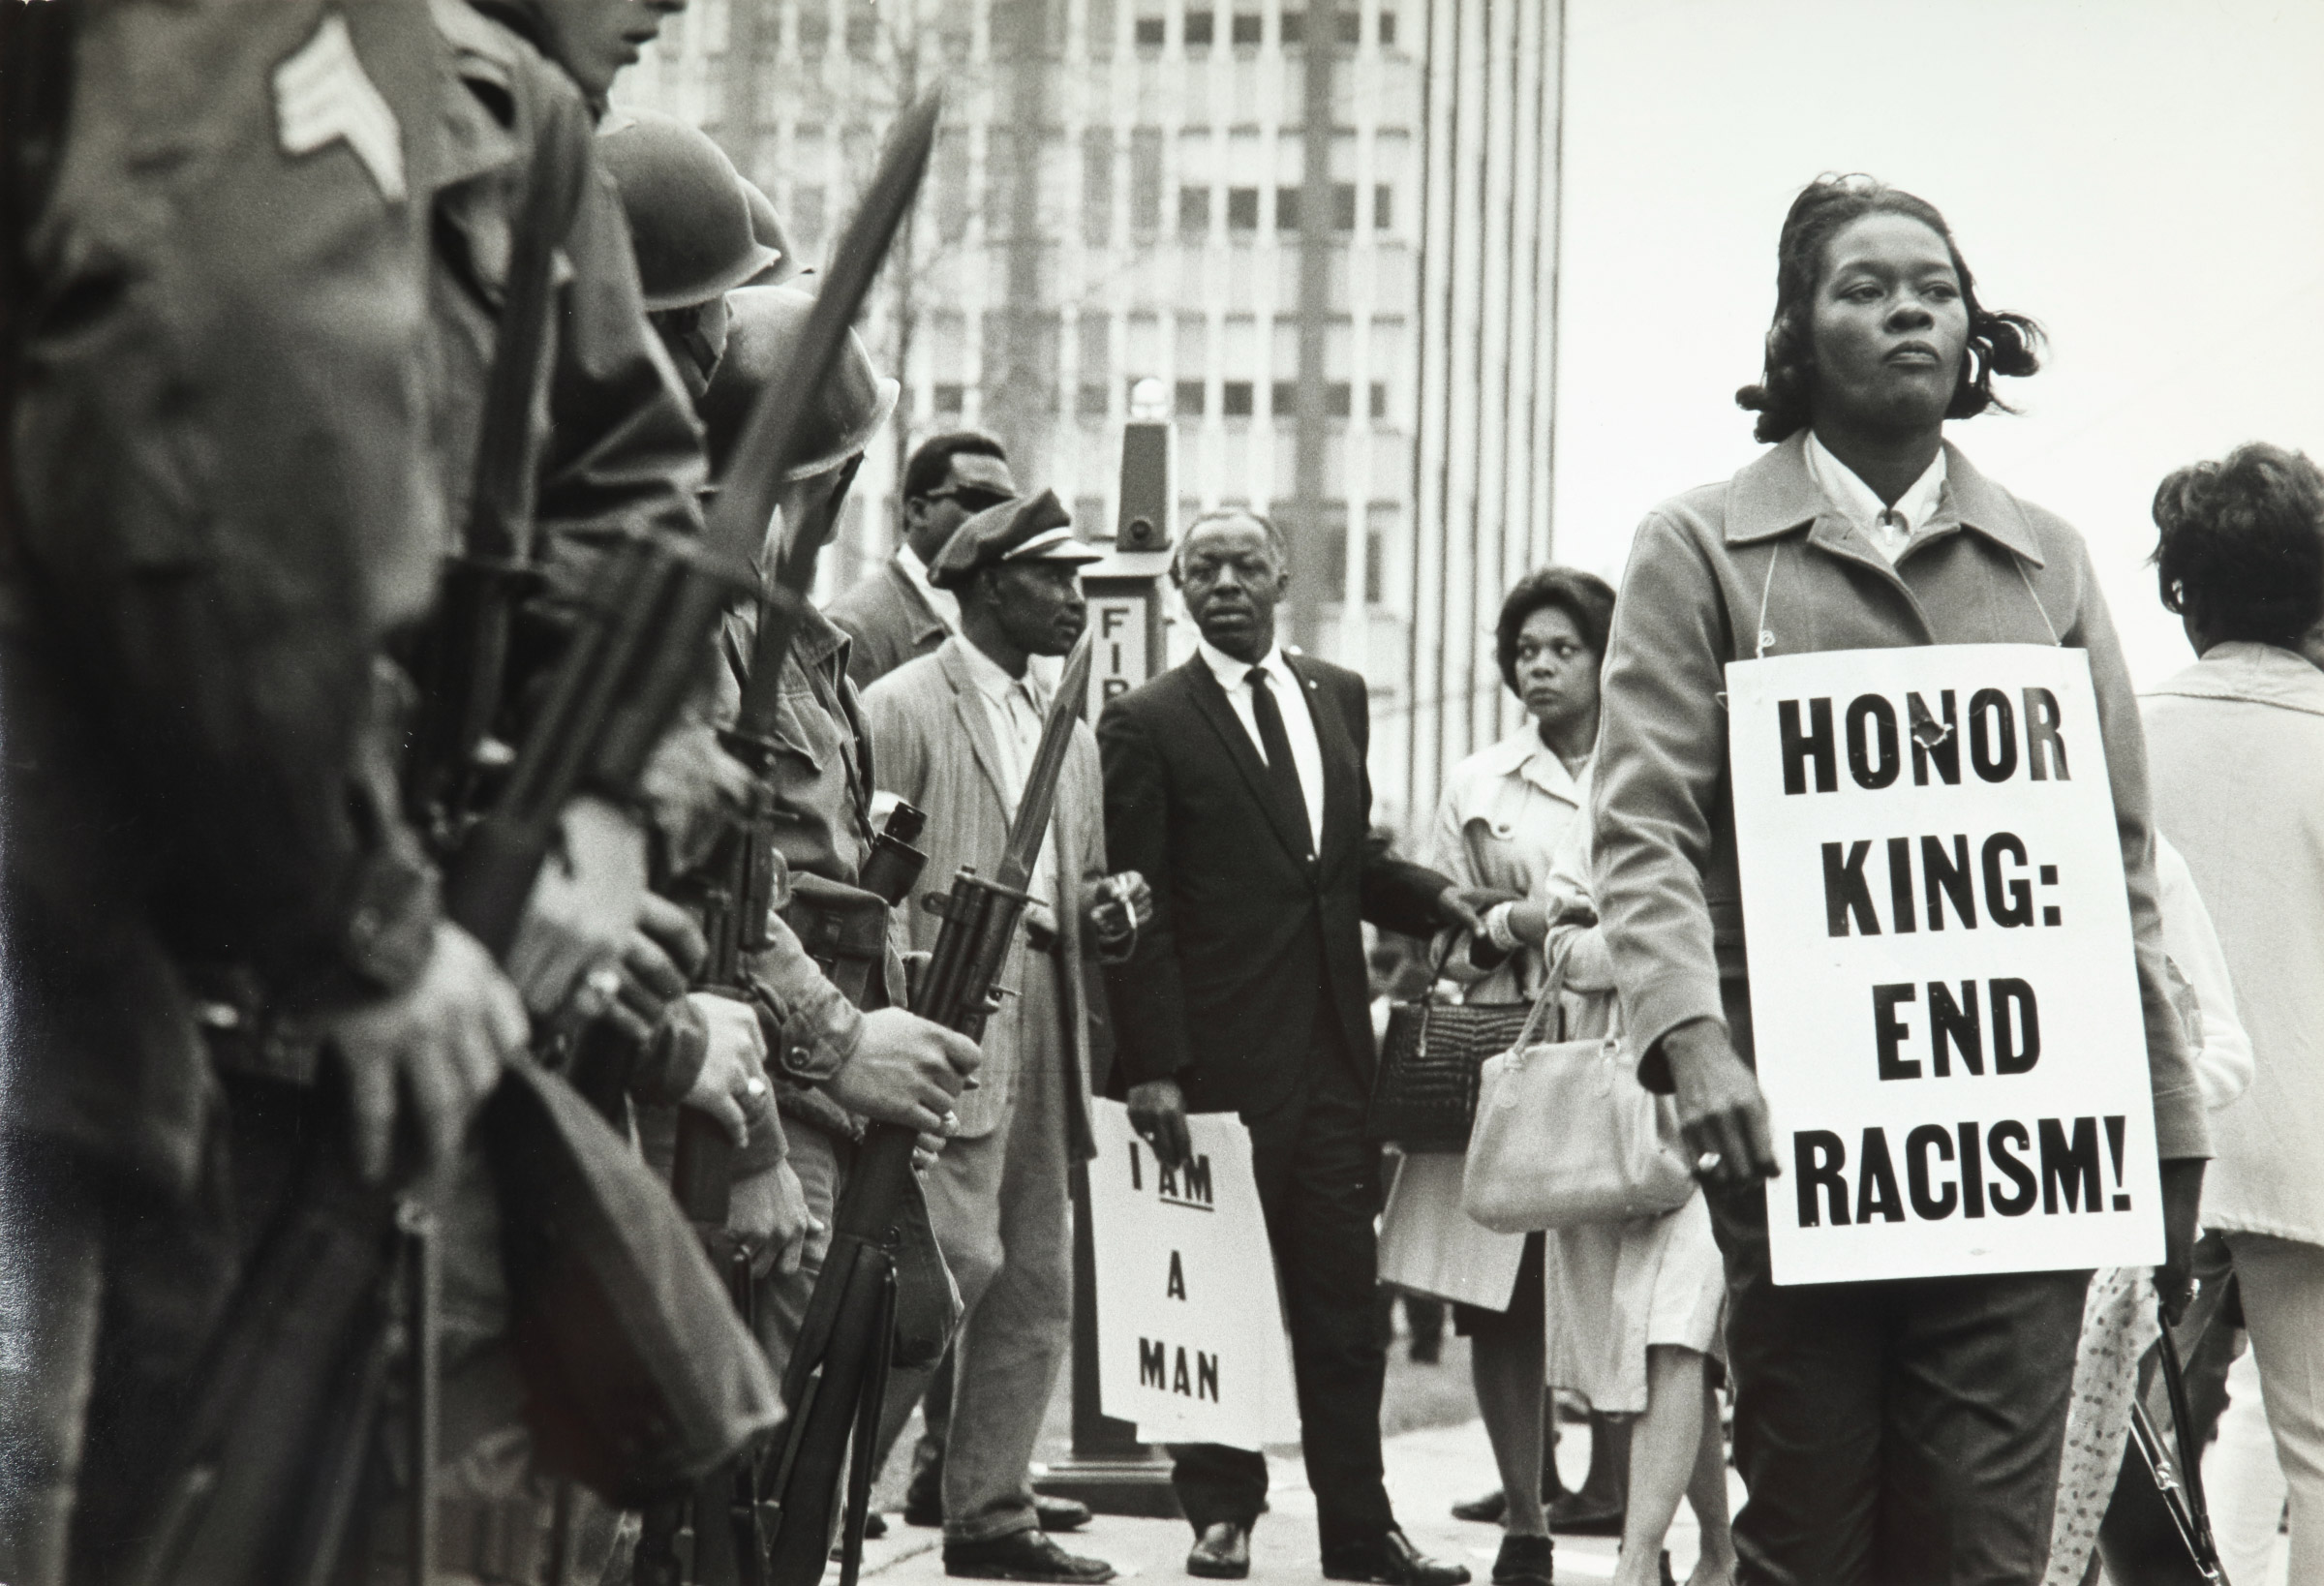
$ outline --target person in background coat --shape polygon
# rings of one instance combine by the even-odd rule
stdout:
[[[1119,956],[1132,942],[1145,885],[1135,876],[1106,877],[1101,785],[1094,740],[1077,720],[1055,794],[1052,825],[1030,883],[1035,930],[1014,947],[1003,980],[1013,991],[985,1029],[980,1088],[962,1095],[956,1128],[923,1179],[933,1224],[960,1288],[966,1314],[958,1337],[942,1473],[946,1573],[956,1576],[1090,1583],[1112,1578],[1111,1566],[1067,1554],[1043,1534],[1027,1469],[1069,1341],[1072,1307],[1067,1166],[1091,1155],[1087,1102],[1090,1059],[1084,955]],[[959,598],[963,631],[878,681],[863,698],[880,788],[925,810],[923,897],[944,897],[963,865],[989,874],[999,861],[1038,749],[1050,702],[1029,675],[1029,656],[1069,653],[1086,624],[1078,569],[1099,554],[1070,533],[1070,518],[1051,491],[979,512],[953,535],[930,571],[934,585]],[[933,950],[943,923],[932,910],[906,907],[914,947]],[[908,1406],[919,1384],[902,1383],[890,1403]]]
[[[2210,1132],[2164,966],[2141,733],[2125,667],[2086,547],[2070,526],[1992,483],[1942,438],[1943,421],[1993,408],[1992,376],[2034,373],[2039,333],[2029,320],[1985,309],[1942,215],[1926,201],[1861,176],[1816,181],[1795,199],[1779,237],[1778,301],[1761,381],[1739,394],[1771,449],[1732,477],[1657,506],[1638,530],[1612,627],[1593,797],[1599,909],[1644,1083],[1669,1092],[1707,1186],[1729,1288],[1727,1342],[1736,1395],[1735,1460],[1751,1495],[1734,1525],[1742,1583],[2035,1580],[2046,1558],[2087,1270],[1776,1287],[1770,1275],[1763,1180],[1780,1171],[1758,1080],[1728,780],[1724,666],[1756,656],[1933,644],[2029,643],[2081,648],[2091,668],[2126,878],[2162,1178],[2168,1255],[2156,1287],[2183,1308]]]
[[[2218,1160],[2202,1207],[2206,1229],[2225,1235],[2290,1505],[2290,1580],[2324,1579],[2324,1175],[2317,1172],[2324,1130],[2324,473],[2307,456],[2256,442],[2226,457],[2179,469],[2158,489],[2152,511],[2161,534],[2155,557],[2164,606],[2180,616],[2198,660],[2158,686],[2141,701],[2152,747],[2157,826],[2179,849],[2210,909],[2251,1043],[2251,1086],[2217,1115]]]
[[[861,689],[911,659],[933,652],[948,636],[961,631],[961,612],[955,593],[933,584],[929,571],[955,533],[972,516],[1015,500],[1019,493],[999,441],[974,432],[951,432],[924,441],[908,460],[902,485],[904,540],[888,563],[831,602],[825,615],[853,639],[848,672]]]
[[[1203,638],[1195,657],[1108,704],[1099,722],[1110,864],[1147,876],[1155,894],[1154,921],[1107,979],[1132,1120],[1166,1164],[1188,1157],[1187,1111],[1238,1111],[1250,1133],[1258,1189],[1282,1284],[1325,1575],[1332,1579],[1457,1586],[1468,1570],[1422,1556],[1397,1527],[1383,1484],[1379,1418],[1386,1354],[1372,1327],[1379,1153],[1361,1127],[1374,1063],[1361,922],[1425,937],[1449,923],[1477,928],[1475,911],[1446,876],[1391,857],[1370,829],[1367,689],[1359,674],[1277,647],[1273,613],[1290,578],[1281,534],[1258,514],[1232,510],[1196,521],[1177,549],[1172,571]],[[1249,1533],[1267,1495],[1264,1455],[1206,1444],[1177,1447],[1174,1481],[1197,1538],[1188,1572],[1220,1579],[1247,1574]]]

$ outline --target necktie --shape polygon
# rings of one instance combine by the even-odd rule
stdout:
[[[1272,692],[1266,667],[1254,667],[1245,675],[1252,691],[1253,713],[1269,771],[1269,778],[1278,806],[1300,841],[1302,858],[1314,857],[1314,838],[1303,794],[1280,710]]]

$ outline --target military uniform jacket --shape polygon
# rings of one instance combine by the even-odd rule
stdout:
[[[191,1183],[213,1087],[179,966],[198,958],[246,965],[280,1005],[313,1007],[404,984],[423,964],[435,917],[432,882],[382,790],[375,665],[381,636],[425,604],[443,541],[427,387],[426,222],[440,55],[419,0],[339,7],[287,0],[261,7],[127,2],[80,13],[62,158],[27,241],[20,382],[9,419],[15,494],[0,560],[0,677],[8,726],[8,933],[17,1065],[4,1110],[8,1126],[145,1173],[147,1186],[177,1191]]]
[[[854,886],[871,848],[872,747],[847,672],[847,636],[810,609],[786,657],[773,766],[765,783],[774,810],[775,843],[790,871]],[[814,963],[795,934],[778,918],[771,946],[748,965],[756,993],[778,1028],[770,1032],[779,1047],[773,1067],[828,1075],[851,1054],[860,1036],[861,1015]],[[729,615],[716,719],[724,724],[735,718],[755,637],[755,609]],[[781,1113],[830,1133],[858,1136],[862,1122],[810,1085],[785,1083],[778,1089]],[[902,962],[891,945],[884,973],[894,1001],[902,1002]]]
[[[440,360],[436,418],[444,493],[455,528],[466,520],[484,394],[496,349],[515,228],[524,208],[529,166],[539,137],[577,137],[586,166],[578,206],[563,241],[545,395],[547,424],[537,466],[535,554],[548,572],[550,611],[580,595],[600,550],[625,531],[653,528],[699,534],[697,500],[705,478],[700,427],[664,350],[646,320],[630,238],[612,178],[593,159],[591,119],[572,81],[522,38],[458,0],[432,0],[431,11],[452,55],[441,109],[446,158],[435,198],[435,259],[430,303]]]

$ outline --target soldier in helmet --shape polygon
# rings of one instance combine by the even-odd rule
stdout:
[[[599,156],[617,184],[629,224],[646,309],[692,397],[702,398],[725,351],[728,332],[726,294],[778,262],[778,251],[757,241],[742,177],[717,143],[695,127],[657,112],[641,111],[601,136]]]
[[[829,978],[799,962],[792,931],[779,932],[779,946],[750,967],[769,1035],[792,1163],[816,1220],[797,1273],[778,1274],[761,1290],[761,1335],[779,1371],[786,1362],[826,1251],[828,1228],[864,1118],[894,1122],[938,1137],[955,1121],[950,1097],[903,1106],[892,1083],[881,1091],[867,1081],[901,1068],[891,1048],[955,1095],[980,1061],[973,1043],[903,1011],[901,968],[882,930],[874,961],[840,977],[863,984],[860,1009],[847,1003]],[[789,916],[802,934],[825,940],[808,914],[872,906],[855,886],[871,849],[872,782],[867,731],[846,667],[846,636],[811,610],[785,662],[777,756],[767,785],[776,812],[777,842],[796,884]],[[853,335],[785,468],[777,519],[770,527],[770,557],[780,535],[829,534],[855,464],[895,405],[898,382],[878,375]],[[732,292],[728,354],[701,406],[714,468],[723,468],[760,389],[786,367],[814,300],[790,287],[756,287]],[[747,616],[730,622],[728,711],[748,685],[755,623]],[[952,1066],[946,1075],[930,1064],[937,1056]]]
[[[750,211],[752,236],[776,257],[745,284],[750,286],[781,285],[802,274],[801,262],[797,258],[785,226],[771,200],[755,183],[744,177],[741,183]]]

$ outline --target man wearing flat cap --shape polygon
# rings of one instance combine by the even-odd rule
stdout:
[[[956,1342],[955,1388],[942,1484],[946,1571],[953,1576],[1087,1583],[1111,1579],[1111,1566],[1067,1554],[1040,1531],[1027,1469],[1057,1372],[1068,1351],[1071,1298],[1067,1199],[1067,1166],[1091,1154],[1087,1108],[1089,1057],[1084,954],[1114,960],[1128,952],[1149,905],[1140,877],[1106,875],[1101,775],[1093,734],[1077,720],[1056,791],[1053,822],[1028,887],[1036,901],[1002,977],[1012,993],[987,1027],[980,1088],[962,1094],[957,1126],[924,1181],[933,1222],[967,1309]],[[927,810],[925,891],[943,892],[963,863],[989,872],[998,860],[1035,756],[1050,700],[1028,666],[1030,656],[1066,655],[1086,623],[1079,569],[1099,555],[1071,533],[1070,517],[1051,491],[992,505],[963,522],[930,567],[930,582],[958,597],[962,626],[936,649],[880,679],[864,696],[879,787]],[[906,909],[916,948],[932,948],[941,922],[919,905]],[[908,1403],[919,1384],[899,1381],[893,1402]]]

